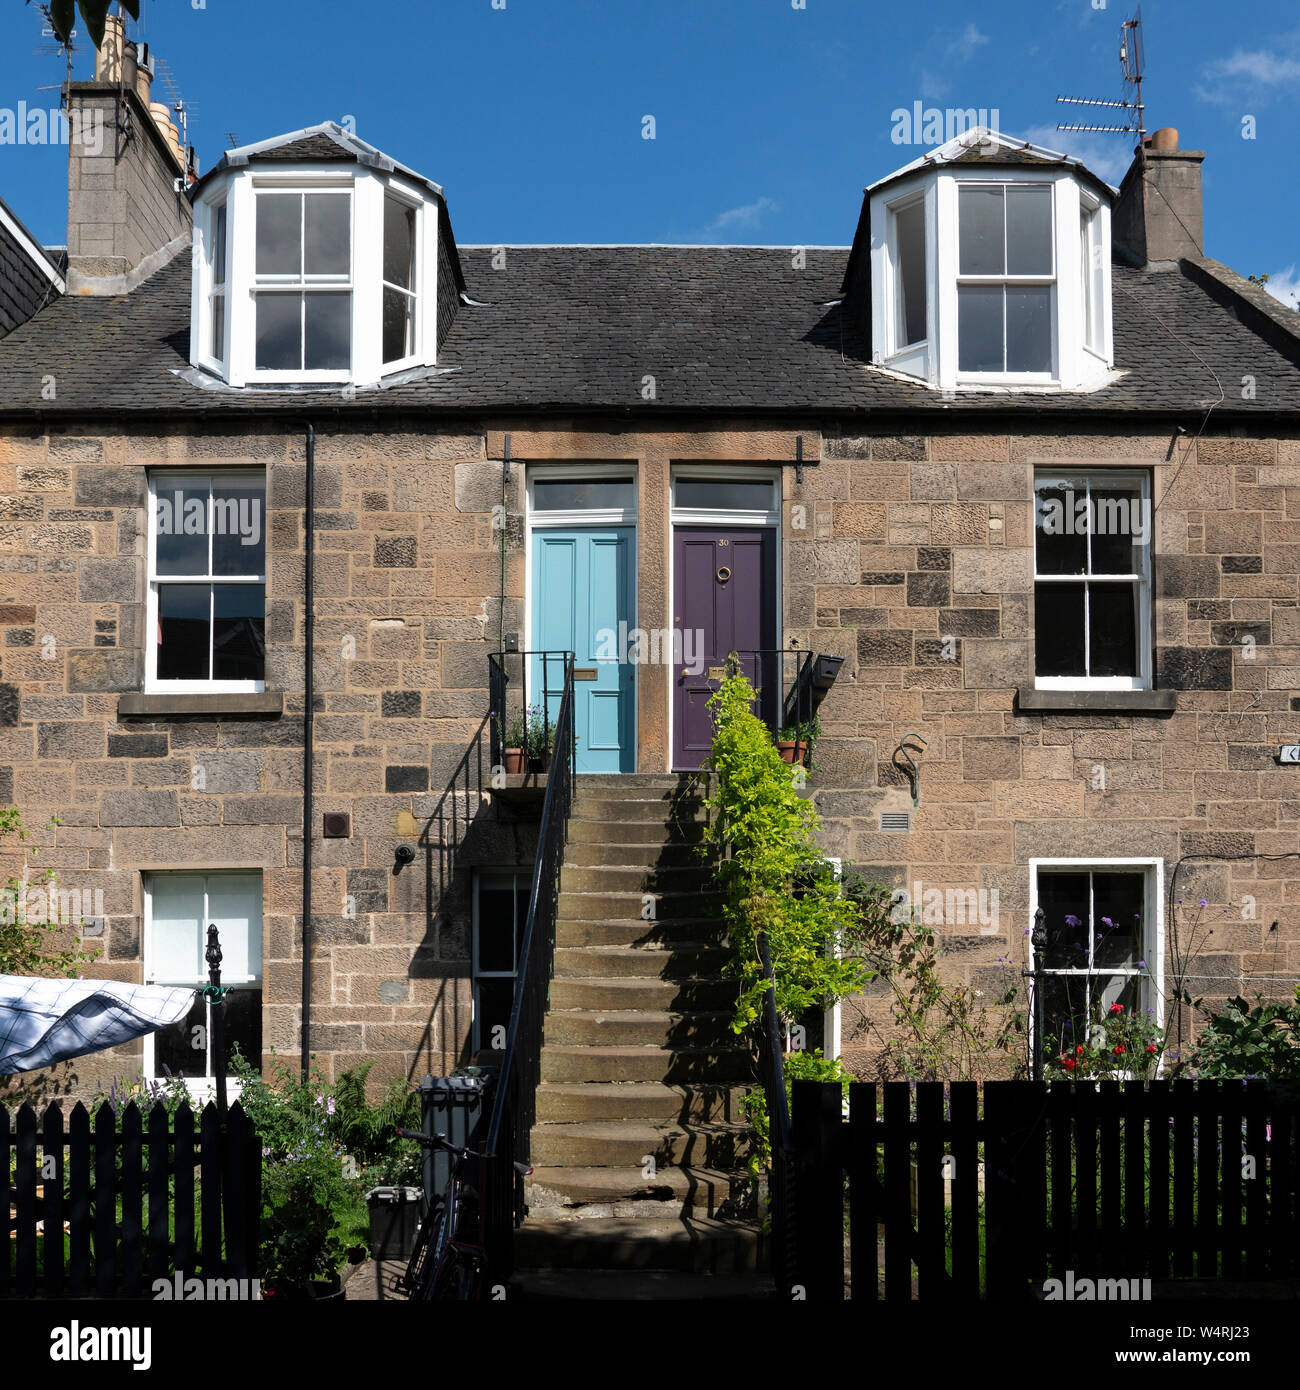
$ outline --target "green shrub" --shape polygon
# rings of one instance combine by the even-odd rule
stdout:
[[[1294,1087],[1300,1087],[1300,988],[1295,988],[1295,1003],[1265,1002],[1260,995],[1252,1007],[1240,996],[1232,998],[1224,1009],[1210,1014],[1184,1067],[1195,1076],[1215,1079],[1245,1077],[1263,1077]]]
[[[707,766],[718,775],[717,791],[706,803],[710,816],[703,851],[722,855],[718,873],[732,955],[726,968],[742,981],[732,1028],[741,1034],[758,1019],[766,987],[757,944],[764,934],[769,941],[778,1013],[793,1020],[811,1008],[824,1008],[862,988],[874,975],[861,959],[836,957],[832,947],[853,924],[854,909],[841,893],[814,838],[820,820],[813,806],[799,794],[794,781],[804,772],[783,762],[766,726],[751,711],[756,692],[735,661],[728,662],[729,673],[708,703],[717,727]]]

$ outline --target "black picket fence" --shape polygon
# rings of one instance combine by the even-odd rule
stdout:
[[[859,1298],[967,1300],[1097,1296],[1097,1281],[1109,1281],[1101,1297],[1147,1297],[1142,1280],[1164,1285],[1180,1279],[1239,1283],[1300,1277],[1300,1108],[1296,1099],[1262,1082],[1024,1082],[884,1084],[857,1083],[849,1087],[849,1118],[843,1118],[841,1086],[799,1081],[793,1083],[792,1136],[784,1179],[799,1191],[790,1211],[794,1230],[774,1235],[795,1253],[777,1280],[789,1295],[815,1299]]]
[[[60,1106],[50,1104],[40,1121],[30,1105],[21,1106],[14,1119],[0,1106],[0,1212],[6,1213],[5,1254],[0,1260],[0,1297],[72,1296],[149,1297],[158,1278],[250,1279],[256,1277],[261,1189],[260,1141],[239,1104],[230,1107],[223,1127],[215,1104],[207,1104],[198,1121],[185,1104],[170,1118],[163,1103],[154,1104],[146,1119],[133,1102],[118,1116],[107,1102],[93,1115],[79,1102],[71,1111],[66,1128]]]

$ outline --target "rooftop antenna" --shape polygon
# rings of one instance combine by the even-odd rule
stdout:
[[[81,36],[76,28],[71,29],[66,44],[61,43],[56,39],[48,4],[41,4],[37,7],[45,22],[42,27],[42,40],[33,51],[35,56],[51,56],[66,55],[66,75],[63,83],[40,87],[38,90],[59,90],[65,95],[72,76],[72,56],[75,50],[75,40]]]
[[[1144,57],[1141,28],[1141,11],[1139,6],[1135,14],[1123,22],[1120,33],[1119,56],[1121,70],[1126,89],[1125,100],[1092,99],[1057,95],[1056,102],[1114,109],[1126,113],[1126,124],[1058,124],[1056,128],[1063,131],[1110,133],[1137,133],[1139,149],[1144,149],[1146,138],[1142,86]]]
[[[170,72],[163,60],[155,55],[154,60],[157,73],[164,81],[170,98],[169,105],[171,110],[176,113],[182,146],[188,146],[188,117],[198,115],[198,108],[192,103],[184,101]]]

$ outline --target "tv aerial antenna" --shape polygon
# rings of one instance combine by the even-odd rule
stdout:
[[[1144,63],[1141,10],[1139,6],[1134,15],[1123,22],[1120,33],[1119,56],[1121,71],[1125,85],[1125,100],[1109,100],[1057,95],[1056,102],[1109,109],[1124,113],[1125,124],[1058,124],[1056,128],[1062,131],[1102,133],[1136,133],[1140,149],[1144,146],[1146,138],[1142,86]]]
[[[170,71],[161,58],[155,56],[154,60],[158,76],[162,78],[170,99],[168,104],[171,110],[176,113],[177,123],[180,129],[180,142],[183,147],[190,143],[188,137],[188,118],[198,116],[198,109],[196,105],[183,99]]]
[[[34,56],[45,57],[66,55],[66,74],[64,83],[47,85],[37,88],[42,91],[57,90],[64,92],[71,81],[72,73],[72,60],[75,49],[74,41],[80,37],[80,31],[73,27],[65,45],[56,38],[48,4],[41,4],[37,7],[44,21],[41,32],[41,41],[33,50]]]

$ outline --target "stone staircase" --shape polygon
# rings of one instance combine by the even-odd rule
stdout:
[[[516,1272],[510,1295],[528,1298],[673,1298],[773,1296],[756,1221],[744,1210],[748,1131],[737,1105],[753,1073],[750,1052],[729,1029],[736,985],[721,974],[725,954],[717,895],[709,889],[710,868],[697,851],[703,828],[702,794],[684,777],[578,777],[559,900],[555,958],[531,1145],[532,1177],[526,1181],[527,1220],[516,1236]]]

